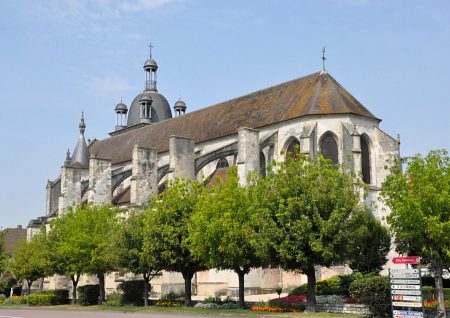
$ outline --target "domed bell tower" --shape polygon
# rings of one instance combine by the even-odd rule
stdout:
[[[118,131],[123,129],[127,127],[126,125],[127,121],[126,115],[127,116],[128,109],[125,103],[123,103],[122,98],[120,102],[120,103],[117,104],[115,108],[116,115],[117,117],[116,122],[115,131]]]
[[[149,59],[146,60],[143,67],[144,68],[145,76],[145,90],[153,91],[157,91],[157,85],[156,87],[157,79],[157,71],[158,67],[156,62],[152,57],[152,52],[151,50],[153,46],[151,44],[149,45],[150,51]]]
[[[140,122],[143,123],[150,123],[152,122],[151,117],[151,106],[153,101],[151,96],[148,92],[144,92],[139,100],[140,106]]]
[[[185,114],[187,107],[185,102],[181,100],[181,98],[174,104],[174,108],[175,114],[176,116],[180,116]]]

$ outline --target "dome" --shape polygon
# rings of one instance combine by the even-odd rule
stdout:
[[[152,58],[150,58],[146,60],[143,67],[145,69],[149,68],[153,69],[157,69],[158,67],[156,61]]]
[[[115,112],[118,113],[127,113],[128,109],[126,105],[122,102],[121,102],[117,104],[115,108]]]
[[[181,109],[186,109],[187,107],[185,102],[181,100],[179,100],[174,104],[174,108],[177,109],[177,108]]]
[[[140,101],[144,95],[149,95],[153,101],[151,105],[151,116],[152,122],[156,122],[172,118],[172,115],[169,103],[163,95],[155,91],[144,91],[144,92],[135,97],[131,104],[129,109],[128,116],[127,127],[131,127],[140,123]]]

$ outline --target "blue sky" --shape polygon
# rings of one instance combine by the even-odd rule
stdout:
[[[84,108],[87,127],[85,137],[101,139],[114,129],[115,121],[114,107],[122,97],[127,106],[144,87],[143,63],[148,56],[148,43],[154,43],[153,55],[158,63],[158,90],[173,104],[181,95],[191,111],[321,70],[320,56],[323,45],[327,48],[327,70],[377,117],[382,118],[381,128],[393,136],[401,134],[401,155],[424,154],[433,149],[449,149],[450,121],[450,1],[380,0],[242,1],[154,0],[4,0],[0,2],[0,98],[2,102],[0,132],[3,139],[0,158],[1,173],[0,194],[0,227],[26,226],[29,220],[45,214],[45,188],[47,180],[58,176],[67,148],[73,149],[77,140],[80,114]]]

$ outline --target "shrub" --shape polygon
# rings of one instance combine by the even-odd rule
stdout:
[[[52,294],[31,294],[26,297],[26,301],[28,305],[33,306],[48,306],[56,304],[56,295]]]
[[[123,301],[123,294],[119,292],[115,291],[108,294],[105,301],[104,300],[103,305],[112,306],[123,306],[124,302]]]
[[[95,285],[86,285],[80,286],[77,288],[78,296],[78,303],[85,306],[90,305],[95,305],[98,303],[99,293],[99,285],[97,284]]]
[[[131,281],[126,281],[121,283],[117,288],[123,292],[123,303],[127,304],[142,305],[143,305],[144,301],[144,296],[145,282],[142,280],[135,280]]]
[[[13,295],[13,296],[4,300],[4,304],[12,305],[21,304],[26,304],[26,298],[22,296],[17,296]]]
[[[307,293],[307,284],[303,284],[293,289],[289,294],[289,296],[294,296],[303,295]]]
[[[342,288],[340,283],[341,281],[339,276],[334,276],[330,278],[325,280],[321,280],[317,281],[316,286],[316,294],[319,295],[339,295],[343,294]]]
[[[435,287],[435,281],[434,277],[427,275],[422,277],[422,285],[425,286]],[[450,288],[450,279],[446,279],[444,278],[442,279],[443,287],[444,288]]]
[[[4,304],[3,303],[6,298],[7,297],[3,294],[0,294],[0,304]]]
[[[389,278],[385,276],[365,276],[354,281],[350,286],[350,296],[359,302],[367,305],[373,317],[390,317],[390,312],[391,308],[390,303],[390,293]]]
[[[422,287],[423,295],[424,299],[429,299],[429,300],[437,298],[437,293],[435,289],[435,288],[428,286],[424,286]],[[444,299],[449,300],[450,300],[450,289],[443,289],[444,295]]]
[[[58,289],[54,290],[46,291],[43,292],[44,294],[53,295],[56,297],[55,300],[55,305],[59,305],[68,304],[70,303],[69,295],[69,291],[65,289]]]

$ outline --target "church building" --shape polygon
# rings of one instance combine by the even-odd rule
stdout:
[[[80,135],[72,154],[68,151],[58,178],[47,182],[46,208],[45,216],[30,221],[28,228],[29,237],[39,230],[40,225],[66,211],[69,206],[87,202],[98,204],[108,203],[120,206],[139,206],[145,204],[151,194],[163,191],[167,182],[177,177],[190,178],[201,180],[220,174],[230,166],[237,165],[239,177],[245,183],[245,176],[251,171],[259,171],[264,174],[267,166],[273,159],[279,161],[297,146],[302,154],[314,156],[320,153],[334,162],[347,165],[353,169],[370,188],[366,204],[377,203],[374,213],[381,221],[386,214],[385,208],[378,200],[379,191],[387,173],[384,167],[389,156],[399,156],[399,141],[379,129],[381,120],[365,107],[325,70],[317,72],[192,112],[188,112],[186,103],[181,100],[173,102],[173,110],[165,97],[158,91],[157,84],[158,65],[151,55],[143,65],[145,76],[144,89],[128,106],[122,101],[115,106],[116,124],[108,138],[93,141],[87,144],[84,136],[86,125],[83,115],[79,125]],[[259,268],[245,276],[246,293],[259,293],[280,287],[287,288],[299,285],[302,278],[298,275],[271,268]],[[237,275],[232,272],[211,270],[199,273],[193,278],[194,292],[200,295],[222,294],[235,295],[238,287]],[[152,282],[156,293],[183,290],[183,281],[180,274],[164,273]],[[114,272],[108,277],[106,288],[112,291],[119,282],[130,278]],[[46,288],[65,287],[52,280],[47,280]],[[326,276],[326,269],[317,269],[318,278]],[[93,283],[94,278],[86,278],[85,282]]]

